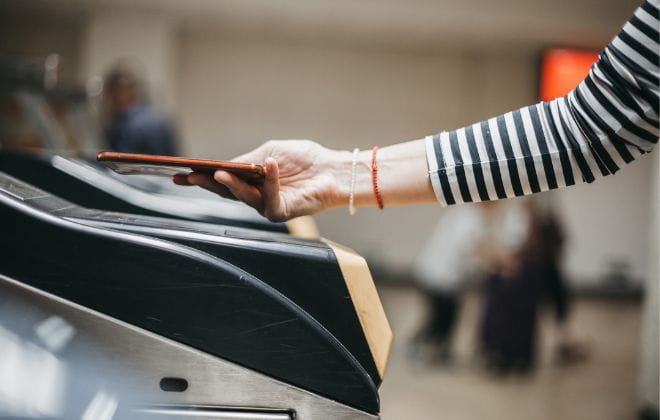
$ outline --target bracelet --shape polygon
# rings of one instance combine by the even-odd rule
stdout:
[[[377,157],[378,146],[374,146],[372,150],[372,181],[374,194],[377,202],[378,208],[382,210],[384,207],[382,197],[378,185],[378,170],[377,161],[376,157]]]
[[[358,153],[359,153],[359,148],[355,148],[353,151],[352,163],[351,168],[350,189],[349,196],[349,213],[352,217],[356,212],[355,204],[354,206],[355,196],[356,170]]]

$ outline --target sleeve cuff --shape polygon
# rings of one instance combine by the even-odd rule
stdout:
[[[434,136],[430,135],[425,137],[426,153],[428,168],[428,175],[430,178],[431,182],[436,198],[440,204],[444,207],[448,205],[442,192],[439,176],[439,170],[440,164],[437,159],[436,155],[434,142],[438,142],[440,136]],[[437,147],[439,147],[438,143]]]

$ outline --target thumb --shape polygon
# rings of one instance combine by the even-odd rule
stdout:
[[[264,207],[264,215],[271,220],[278,220],[284,217],[281,207],[279,171],[279,167],[277,161],[271,157],[267,157],[265,163],[266,174],[262,188],[262,192]]]

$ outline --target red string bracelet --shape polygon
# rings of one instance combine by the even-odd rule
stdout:
[[[372,149],[372,181],[374,194],[377,202],[378,208],[382,210],[384,207],[382,197],[378,185],[378,170],[377,161],[376,157],[377,157],[378,146],[374,146]]]

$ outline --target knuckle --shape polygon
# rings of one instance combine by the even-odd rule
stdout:
[[[263,215],[270,221],[276,223],[278,223],[283,222],[287,220],[284,216],[284,215],[274,212],[268,211],[264,211]]]

